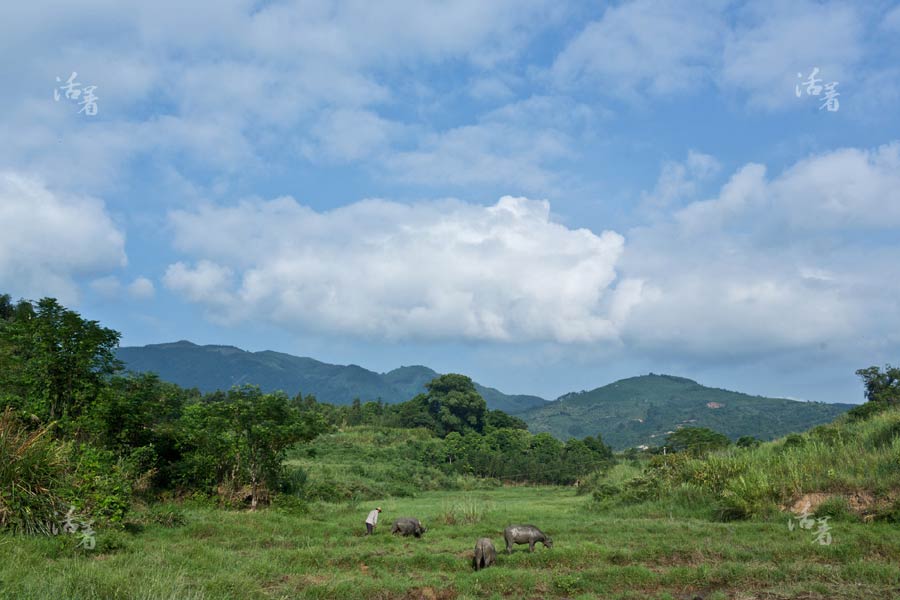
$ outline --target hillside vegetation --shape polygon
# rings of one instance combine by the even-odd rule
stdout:
[[[425,366],[405,366],[380,374],[355,365],[334,365],[308,358],[271,351],[250,352],[231,346],[210,345],[200,346],[187,341],[139,347],[123,347],[116,350],[116,355],[131,372],[154,372],[164,380],[186,388],[196,388],[203,392],[225,391],[234,386],[248,383],[259,386],[264,392],[282,391],[292,396],[302,393],[314,395],[319,401],[339,405],[349,404],[356,398],[363,402],[380,400],[388,404],[406,401],[425,391],[425,384],[440,374]],[[504,394],[498,390],[476,384],[476,388],[491,408],[513,414],[543,404],[545,400],[536,396]]]
[[[791,434],[775,441],[748,447],[731,446],[726,449],[699,454],[690,450],[653,456],[648,460],[621,464],[609,472],[595,474],[582,490],[592,492],[595,509],[605,511],[646,503],[672,502],[684,509],[696,509],[710,518],[727,520],[773,516],[784,510],[806,508],[818,515],[853,520],[884,520],[900,524],[900,407],[891,407],[863,419],[844,417],[831,424],[819,426],[801,434]]]
[[[591,391],[567,394],[552,402],[530,395],[510,395],[474,383],[489,408],[520,416],[534,433],[546,432],[561,440],[599,435],[616,450],[643,445],[659,446],[669,432],[685,426],[707,427],[723,433],[733,440],[745,435],[767,440],[828,422],[854,405],[828,404],[761,397],[707,387],[685,378],[653,374],[618,381]],[[132,372],[156,372],[163,380],[207,392],[226,390],[236,384],[253,383],[266,392],[280,390],[290,394],[312,394],[321,402],[339,405],[379,400],[387,404],[404,402],[425,391],[425,385],[439,374],[425,366],[405,366],[380,375],[356,365],[342,366],[271,351],[249,352],[230,346],[200,346],[184,341],[175,343],[119,348],[116,354]]]
[[[706,427],[724,434],[733,440],[745,435],[767,440],[829,422],[855,405],[847,404],[830,404],[761,397],[708,387],[686,378],[652,374],[621,380],[594,390],[566,395],[553,402],[519,414],[533,432],[547,432],[560,439],[598,434],[616,450],[642,445],[657,446],[662,444],[668,433],[685,426]]]

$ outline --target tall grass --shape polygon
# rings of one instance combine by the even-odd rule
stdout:
[[[366,426],[346,428],[338,433],[322,436],[311,443],[290,452],[286,464],[287,473],[300,469],[306,475],[293,477],[296,484],[290,492],[307,501],[345,502],[349,500],[366,500],[388,497],[413,497],[425,491],[486,489],[500,484],[496,481],[452,474],[428,464],[423,464],[422,458],[438,446],[432,432],[422,429],[407,430]]]
[[[55,522],[63,504],[57,493],[65,483],[66,467],[64,448],[50,439],[49,426],[30,432],[21,426],[11,409],[7,408],[0,416],[0,528],[8,528],[15,532],[31,534],[38,533],[48,533]]]
[[[449,502],[445,501],[442,506],[442,511],[438,519],[445,524],[449,525],[464,524],[473,524],[481,522],[493,508],[492,504],[489,500],[469,494],[465,494],[460,501]]]
[[[698,458],[679,453],[653,457],[640,474],[634,475],[631,468],[615,468],[607,475],[592,481],[596,508],[603,508],[619,503],[654,501],[685,492],[685,486],[692,486],[716,499],[721,517],[727,519],[763,516],[807,493],[853,494],[862,492],[888,500],[900,490],[900,410],[890,410],[859,422],[839,421],[752,448],[733,447]],[[622,480],[630,473],[633,477]]]

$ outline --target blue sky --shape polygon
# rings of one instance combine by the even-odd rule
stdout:
[[[186,339],[281,351],[382,371],[414,363],[462,373],[505,391],[554,397],[648,371],[688,376],[706,384],[760,394],[826,401],[862,401],[854,369],[897,362],[900,332],[900,8],[896,2],[661,2],[561,3],[538,0],[437,2],[197,1],[188,11],[182,3],[89,0],[76,4],[36,1],[3,7],[0,22],[4,108],[0,113],[0,290],[28,299],[51,296],[122,333],[124,346]],[[822,109],[826,91],[800,86],[817,67],[821,86],[837,81],[837,110]],[[80,97],[58,89],[76,71]]]

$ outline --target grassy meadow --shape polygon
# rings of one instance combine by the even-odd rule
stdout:
[[[74,550],[71,538],[0,536],[0,598],[268,599],[273,598],[681,598],[823,598],[900,598],[900,538],[896,524],[834,521],[831,546],[813,543],[814,532],[787,527],[787,518],[721,523],[691,513],[684,503],[660,501],[597,512],[571,488],[519,486],[467,492],[426,492],[414,498],[387,498],[367,502],[319,503],[255,511],[229,511],[185,503],[172,510],[179,518],[116,531],[98,530],[95,551]],[[554,538],[552,550],[538,544],[532,555],[521,545],[509,557],[503,552],[502,529],[510,523],[534,523]],[[497,566],[475,573],[469,565],[475,540],[479,536],[491,536],[499,552]],[[390,536],[390,521],[399,516],[418,516],[429,530],[421,539]],[[363,537],[365,514],[378,503],[383,509],[380,525],[372,537]]]

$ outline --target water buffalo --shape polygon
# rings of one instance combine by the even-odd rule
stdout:
[[[479,538],[476,543],[475,548],[473,562],[473,566],[476,571],[493,565],[496,561],[496,552],[491,539],[487,538]]]
[[[504,530],[504,537],[506,544],[506,550],[508,554],[512,552],[512,544],[529,544],[529,551],[534,552],[535,542],[541,542],[547,548],[552,548],[552,539],[537,528],[531,525],[511,525]]]
[[[392,525],[390,533],[395,534],[399,533],[404,536],[413,535],[418,538],[427,531],[418,519],[403,517],[395,520]]]

